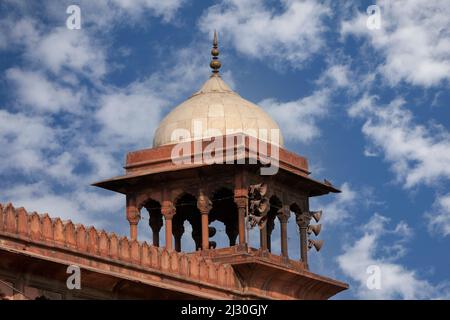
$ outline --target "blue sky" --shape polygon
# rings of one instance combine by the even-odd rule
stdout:
[[[378,1],[381,11],[381,29],[367,29],[367,7],[376,1],[255,1],[122,0],[94,1],[3,1],[0,5],[0,148],[2,152],[0,171],[0,203],[12,201],[16,205],[124,234],[128,232],[123,197],[91,187],[90,183],[120,174],[126,152],[151,146],[154,131],[162,117],[196,90],[208,77],[212,30],[219,31],[223,79],[245,98],[260,105],[271,114],[281,127],[288,149],[308,158],[313,176],[330,180],[344,192],[312,200],[312,208],[324,210],[322,238],[326,242],[320,253],[310,252],[311,270],[348,282],[352,288],[336,298],[429,299],[450,298],[450,192],[449,188],[450,170],[450,7],[447,0]],[[66,29],[66,7],[72,4],[81,6],[82,30]],[[368,265],[378,265],[381,271],[381,290],[369,290],[366,285]],[[298,258],[298,244],[294,220],[291,218],[289,247],[292,258]],[[144,221],[140,225],[141,239],[146,240],[151,234]]]

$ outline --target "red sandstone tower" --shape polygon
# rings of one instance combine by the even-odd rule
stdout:
[[[241,97],[229,88],[219,75],[217,37],[215,33],[211,61],[212,74],[199,91],[168,114],[156,131],[152,148],[127,153],[124,175],[93,184],[126,195],[126,217],[130,225],[130,238],[119,238],[113,234],[36,214],[29,214],[22,208],[16,209],[9,205],[0,208],[0,287],[4,296],[21,299],[43,296],[47,298],[118,298],[169,299],[199,298],[216,299],[326,299],[347,288],[347,284],[315,274],[308,269],[308,248],[320,249],[322,242],[313,239],[313,234],[320,232],[320,226],[311,224],[311,220],[319,221],[321,212],[310,212],[309,198],[339,191],[328,182],[323,183],[311,178],[306,159],[283,148],[283,140],[278,125],[259,107]],[[291,236],[299,238],[301,259],[297,261],[288,258],[288,222],[298,224],[299,233]],[[65,286],[67,264],[80,266],[82,273],[82,290],[69,291]],[[144,207],[148,212],[153,244],[138,242],[137,225],[142,221]],[[223,223],[229,243],[220,247],[210,239],[217,231],[210,224],[215,221]],[[278,222],[281,230],[281,255],[272,254],[272,232]],[[196,248],[187,253],[182,239],[187,221]],[[254,226],[253,232],[259,232],[260,244],[256,249],[249,245],[249,226]],[[160,238],[163,229],[165,237],[164,247]],[[51,280],[47,270],[52,272]]]

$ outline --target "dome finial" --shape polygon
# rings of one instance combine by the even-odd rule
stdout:
[[[221,62],[218,59],[219,52],[218,47],[218,38],[217,33],[218,32],[214,31],[213,46],[213,47],[211,51],[212,59],[210,63],[210,66],[213,70],[213,74],[218,74],[219,70],[221,66]]]

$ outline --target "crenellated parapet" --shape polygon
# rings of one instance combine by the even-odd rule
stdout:
[[[67,262],[77,264],[81,267],[86,266],[115,271],[119,270],[144,279],[146,274],[157,274],[187,282],[219,288],[225,292],[223,297],[227,297],[240,288],[232,267],[228,264],[217,263],[196,253],[187,254],[161,248],[104,231],[91,226],[87,227],[81,224],[75,224],[71,221],[58,218],[52,218],[47,214],[29,213],[23,208],[16,208],[10,203],[4,206],[0,204],[0,249],[21,248],[32,254],[47,255],[51,258],[60,258]]]

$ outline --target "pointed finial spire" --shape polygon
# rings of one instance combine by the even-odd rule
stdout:
[[[214,31],[213,46],[213,47],[211,51],[212,59],[210,63],[210,66],[213,70],[213,74],[218,74],[219,70],[221,66],[221,62],[218,59],[219,52],[218,47],[218,38],[217,33],[218,32]]]

